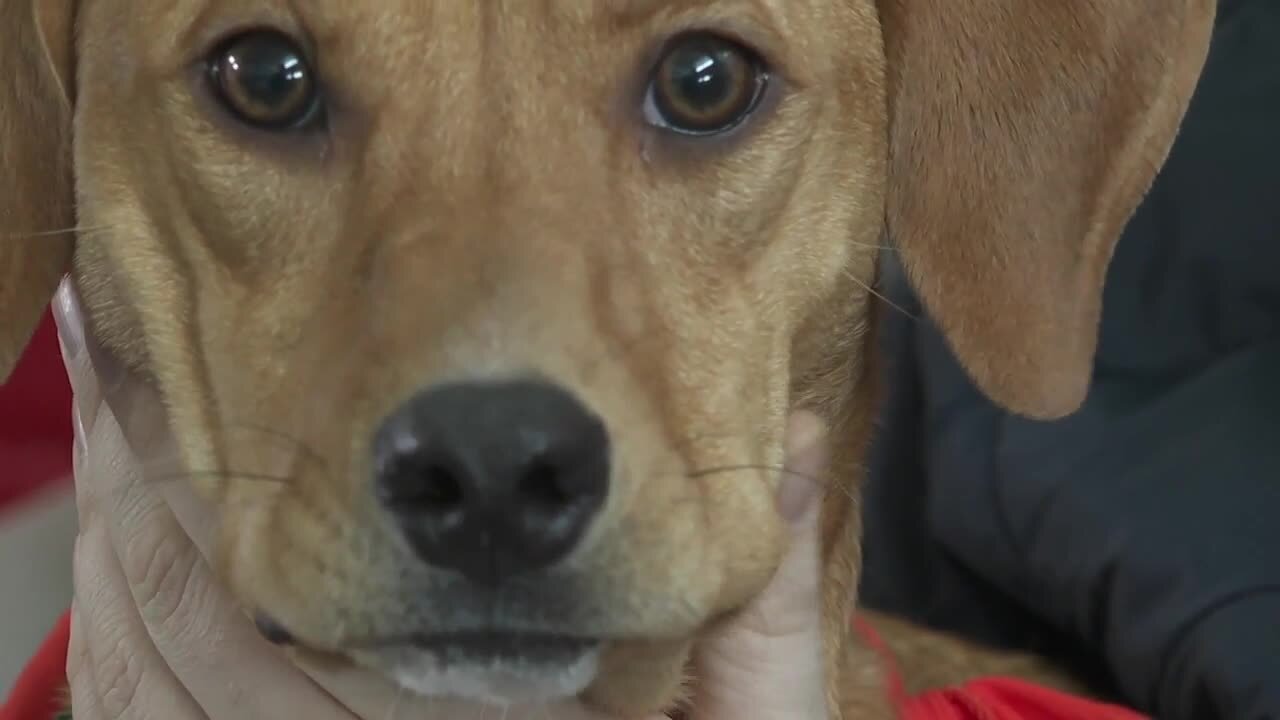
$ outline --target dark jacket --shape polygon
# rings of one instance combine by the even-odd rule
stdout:
[[[1169,161],[1122,238],[1109,273],[1093,388],[1081,412],[1051,424],[1002,413],[974,389],[931,324],[887,309],[881,329],[890,389],[867,483],[863,603],[1008,647],[1032,649],[1077,659],[1133,704],[1166,720],[1280,718],[1280,0],[1223,0],[1208,65]],[[894,302],[919,317],[920,309],[890,257],[881,281]]]

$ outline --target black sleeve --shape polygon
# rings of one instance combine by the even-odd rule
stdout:
[[[1043,425],[1006,416],[994,427],[995,446],[977,451],[966,430],[939,433],[926,454],[933,481],[927,513],[935,537],[968,567],[1060,628],[1081,639],[1099,655],[1127,699],[1167,720],[1280,718],[1280,448],[1280,341],[1240,351],[1150,402],[1133,405],[1127,380],[1114,388],[1100,382],[1084,410],[1068,421]]]
[[[1280,717],[1280,4],[1272,0],[1223,1],[1209,64],[1169,162],[1120,243],[1108,279],[1094,385],[1083,410],[1064,421],[1039,424],[998,411],[973,388],[928,320],[899,325],[896,375],[906,375],[915,409],[890,408],[892,437],[878,441],[867,492],[867,562],[862,589],[871,604],[961,631],[971,628],[1006,645],[1036,648],[1041,621],[1079,644],[1101,664],[1127,699],[1164,720],[1244,720]],[[994,616],[1012,606],[1035,613],[1035,620]],[[901,474],[909,443],[919,472]],[[903,544],[903,527],[912,529],[914,549]],[[978,612],[978,602],[999,610]]]

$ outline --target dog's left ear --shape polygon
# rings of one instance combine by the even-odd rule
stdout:
[[[10,374],[70,261],[75,220],[71,148],[71,133],[75,56],[75,0],[0,0],[0,383]]]
[[[878,0],[886,48],[891,123],[887,223],[913,285],[967,372],[990,398],[1015,412],[1042,418],[1058,417],[1076,410],[1087,392],[1096,345],[1104,275],[1117,239],[1166,158],[1203,66],[1214,21],[1215,0]]]

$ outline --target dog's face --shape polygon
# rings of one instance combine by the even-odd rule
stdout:
[[[82,14],[76,160],[82,221],[104,230],[87,233],[78,264],[82,293],[104,339],[156,376],[181,437],[185,469],[221,506],[220,566],[239,599],[308,647],[350,653],[424,692],[456,692],[508,699],[578,693],[605,663],[674,683],[689,639],[708,619],[735,607],[767,581],[783,545],[774,500],[795,330],[845,273],[869,285],[878,235],[885,136],[879,39],[873,7],[809,3],[425,2],[182,3],[89,3]],[[806,53],[805,47],[833,47],[853,29],[855,53]],[[846,82],[858,92],[826,91]]]
[[[305,647],[344,654],[420,691],[523,701],[582,693],[625,712],[664,707],[678,694],[689,646],[707,623],[740,606],[767,582],[784,548],[774,501],[786,415],[810,404],[839,428],[871,408],[848,406],[861,392],[862,331],[885,214],[901,228],[904,257],[976,380],[997,399],[1022,411],[1056,414],[1080,399],[1103,265],[1128,213],[1167,146],[1202,55],[1209,3],[1163,1],[1148,55],[1192,39],[1194,49],[1154,64],[1098,31],[1114,19],[1137,26],[1141,1],[1081,12],[1078,44],[1052,40],[1053,2],[1037,3],[1030,38],[952,42],[991,60],[1029,54],[1076,77],[1061,87],[973,98],[945,82],[948,73],[1016,83],[1026,67],[982,69],[921,44],[962,14],[947,4],[814,0],[629,0],[312,2],[3,0],[0,16],[13,39],[0,63],[46,59],[52,68],[15,89],[48,100],[39,124],[16,92],[0,108],[0,141],[33,137],[4,164],[6,183],[74,138],[71,168],[47,170],[3,206],[6,231],[51,230],[67,212],[40,199],[73,188],[81,230],[74,270],[97,336],[126,363],[154,380],[165,399],[186,473],[219,507],[221,572],[246,607]],[[0,270],[26,277],[21,292],[0,288],[0,307],[21,334],[65,259],[65,247],[0,249]],[[1059,143],[1048,161],[1080,150],[1054,133],[1094,139],[1098,122],[1116,137],[1073,165],[1029,202],[1023,187],[1047,160],[978,126],[1015,115],[1010,140]],[[1023,259],[1041,294],[979,331],[976,316],[1029,286],[1010,262]],[[991,228],[1037,217],[1054,200],[1044,231]],[[986,23],[1020,23],[983,2],[966,2]],[[850,512],[828,511],[832,539],[847,538]],[[943,124],[955,123],[979,150],[956,149]],[[1122,69],[1139,96],[1122,98],[1109,84]],[[1054,332],[1064,351],[1051,354],[1037,344]],[[832,542],[833,568],[855,548]],[[971,115],[943,117],[950,97]],[[1055,109],[1063,96],[1093,104]],[[1083,114],[1052,122],[1051,110]]]

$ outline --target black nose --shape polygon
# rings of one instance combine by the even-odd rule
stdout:
[[[492,585],[515,575],[547,568],[565,557],[574,548],[605,501],[609,478],[609,440],[603,424],[568,392],[552,384],[535,381],[446,384],[421,393],[387,419],[374,441],[377,492],[384,505],[395,515],[416,554],[431,565],[457,571],[473,582]]]

